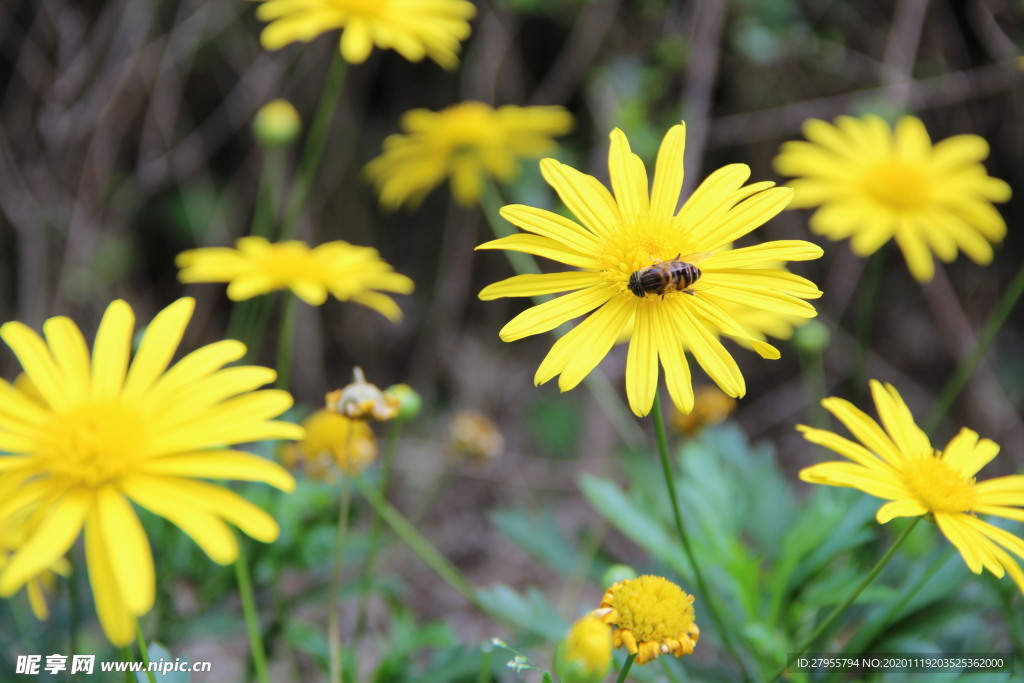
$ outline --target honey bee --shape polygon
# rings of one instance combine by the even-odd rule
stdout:
[[[659,295],[663,298],[668,293],[679,292],[696,295],[691,288],[700,279],[702,272],[697,265],[688,261],[681,260],[681,253],[673,260],[657,262],[648,267],[642,268],[632,273],[628,281],[628,288],[636,297],[643,298],[649,295]],[[704,254],[695,254],[686,258],[707,256]]]

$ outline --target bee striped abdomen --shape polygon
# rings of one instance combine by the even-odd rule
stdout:
[[[689,288],[701,277],[701,270],[694,264],[676,259],[669,261],[658,262],[648,267],[638,270],[631,274],[628,283],[628,288],[636,297],[643,298],[649,295],[664,295],[673,292],[682,292],[694,294]]]

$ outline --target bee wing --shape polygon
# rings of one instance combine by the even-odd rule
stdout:
[[[704,260],[714,255],[714,252],[697,252],[679,257],[679,260],[697,265]]]

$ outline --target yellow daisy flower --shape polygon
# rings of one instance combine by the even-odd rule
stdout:
[[[0,572],[0,596],[9,596],[63,556],[84,528],[86,562],[100,621],[111,643],[123,646],[133,639],[136,618],[153,607],[156,575],[149,543],[132,503],[165,518],[182,529],[218,564],[235,561],[239,548],[227,521],[255,539],[270,543],[279,533],[273,517],[226,488],[198,480],[202,478],[260,481],[290,492],[295,480],[280,465],[226,446],[265,439],[302,438],[301,426],[272,420],[293,404],[288,392],[256,389],[275,380],[274,370],[249,366],[223,367],[244,357],[245,345],[231,339],[202,347],[169,367],[195,305],[187,297],[168,306],[151,321],[131,362],[134,316],[127,302],[114,301],[100,323],[91,354],[79,329],[68,317],[52,317],[43,326],[45,340],[19,321],[0,326],[0,336],[16,355],[39,398],[0,380],[0,525],[28,512],[27,537]]]
[[[960,249],[977,264],[986,265],[994,258],[991,243],[1000,243],[1006,232],[1005,221],[991,203],[1008,201],[1011,191],[1006,182],[988,176],[982,163],[990,149],[985,139],[975,135],[957,135],[933,145],[921,119],[910,116],[902,117],[893,129],[877,115],[858,119],[843,115],[833,125],[820,120],[808,120],[802,128],[808,141],[785,142],[773,165],[780,174],[798,177],[789,184],[797,191],[792,208],[819,207],[809,220],[812,231],[836,241],[849,238],[851,248],[858,256],[869,256],[894,237],[914,278],[922,282],[930,281],[934,273],[933,253],[945,262],[952,262]]]
[[[299,442],[287,445],[283,450],[281,457],[286,466],[293,469],[301,465],[313,479],[329,479],[330,464],[348,476],[358,475],[377,458],[377,445],[372,429],[362,420],[352,419],[331,410],[323,409],[315,412],[302,423],[307,435]]]
[[[952,438],[943,451],[934,450],[927,435],[916,425],[908,408],[894,387],[871,380],[871,391],[882,426],[842,398],[825,398],[821,404],[841,421],[860,444],[829,431],[800,425],[799,429],[809,441],[826,447],[842,455],[848,461],[826,462],[803,469],[799,478],[811,483],[854,488],[888,501],[878,509],[876,520],[883,524],[894,518],[931,515],[941,531],[960,552],[971,571],[977,574],[985,568],[1001,579],[1007,572],[1024,593],[1024,573],[1009,553],[1024,559],[1024,541],[1019,537],[979,519],[976,515],[987,514],[1024,522],[1024,475],[1005,476],[977,483],[975,474],[998,454],[999,446],[988,439],[979,439],[977,432],[965,428]]]
[[[412,280],[393,271],[392,267],[380,258],[377,249],[355,246],[343,241],[332,241],[311,249],[301,241],[270,242],[263,237],[249,236],[238,239],[237,248],[217,247],[188,250],[177,255],[176,263],[180,269],[179,280],[184,283],[213,282],[228,282],[227,296],[236,302],[288,287],[302,300],[313,306],[323,305],[329,293],[339,300],[352,300],[377,311],[393,322],[401,319],[401,311],[393,299],[380,292],[411,293],[414,287]]]
[[[551,152],[557,147],[552,137],[564,135],[572,128],[573,118],[564,108],[556,106],[503,106],[495,109],[481,102],[469,101],[451,106],[439,112],[417,109],[405,113],[400,121],[404,134],[392,134],[384,140],[382,154],[368,163],[364,172],[374,184],[384,207],[392,209],[405,205],[414,207],[446,178],[450,178],[453,195],[461,205],[474,205],[480,197],[486,175],[503,182],[513,178],[518,172],[520,158],[535,157]]]
[[[671,654],[676,657],[692,654],[699,637],[693,606],[694,596],[688,594],[677,585],[662,577],[650,575],[643,575],[636,578],[619,582],[608,588],[596,613],[602,617],[605,623],[614,625],[613,642],[615,647],[624,647],[629,654],[636,655],[636,665],[643,665],[663,654]]]
[[[295,41],[308,42],[329,30],[342,29],[339,47],[343,58],[351,64],[362,63],[368,58],[374,46],[384,49],[394,49],[407,60],[417,62],[428,57],[446,69],[457,67],[460,42],[470,36],[469,20],[475,16],[475,6],[466,0],[256,0],[262,2],[256,13],[260,20],[269,22],[260,36],[264,49],[277,50]]]
[[[793,191],[765,182],[744,186],[750,169],[741,163],[723,167],[703,182],[677,213],[683,177],[684,125],[676,125],[665,136],[658,155],[650,197],[646,170],[620,130],[612,131],[609,165],[613,195],[598,180],[551,159],[541,161],[541,173],[580,222],[573,221],[551,212],[522,205],[504,206],[501,216],[528,232],[491,241],[476,248],[522,251],[578,268],[570,272],[519,275],[486,287],[478,296],[485,300],[573,291],[520,313],[499,332],[505,342],[549,331],[572,319],[590,313],[589,317],[556,342],[534,375],[537,385],[558,376],[561,391],[573,389],[607,354],[623,330],[632,325],[626,368],[626,390],[633,413],[642,416],[650,411],[658,384],[660,362],[672,400],[679,409],[689,413],[694,401],[689,366],[683,351],[689,351],[717,384],[733,398],[745,395],[745,382],[737,364],[718,338],[722,335],[749,343],[763,358],[779,358],[779,351],[744,327],[724,306],[733,303],[778,315],[815,316],[815,309],[803,300],[822,295],[814,283],[776,266],[776,262],[816,259],[824,252],[806,241],[775,241],[734,249],[729,246],[783,210]],[[670,276],[679,286],[645,290],[645,281],[665,283]]]

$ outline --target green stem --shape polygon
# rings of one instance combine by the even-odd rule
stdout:
[[[248,636],[252,653],[252,660],[256,675],[259,683],[269,683],[267,662],[263,644],[259,621],[245,547],[245,537],[238,540],[238,557],[235,562],[236,577],[245,618]]]
[[[636,451],[642,448],[645,438],[643,433],[615,390],[614,386],[600,368],[596,368],[583,379],[584,383],[625,444]],[[504,202],[497,187],[489,180],[485,180],[481,200],[481,207],[487,221],[496,237],[504,237],[517,233],[500,215],[499,211]],[[503,251],[516,274],[534,274],[542,272],[533,256],[522,252]],[[553,298],[548,295],[530,297],[536,305]],[[567,326],[563,325],[552,332],[558,338],[567,331]]]
[[[803,383],[805,391],[806,408],[809,425],[826,430],[828,426],[828,417],[826,412],[819,402],[827,393],[827,387],[823,355],[820,349],[811,350],[799,349],[797,353],[801,368],[801,373],[804,379]]]
[[[692,568],[697,588],[702,599],[707,606],[710,615],[721,636],[722,642],[726,649],[736,660],[744,670],[746,678],[746,665],[742,657],[740,657],[725,622],[720,615],[699,566],[684,527],[667,445],[666,432],[658,392],[655,392],[654,402],[651,410],[663,473],[671,504],[677,533],[686,556]]]
[[[147,676],[149,683],[156,683],[155,675],[153,671],[150,670],[150,659],[146,642],[141,630],[136,619],[135,627],[137,644],[138,646],[142,661],[145,667]]]
[[[277,380],[275,387],[287,390],[290,386],[295,330],[296,296],[291,291],[285,291],[283,295],[284,299],[284,307],[283,311],[277,351]]]
[[[623,683],[627,680],[628,674],[631,668],[636,655],[630,654],[626,659],[622,667],[616,680],[616,683]]]
[[[935,406],[924,426],[924,431],[929,434],[937,428],[986,352],[1005,322],[1009,314],[1013,309],[1024,292],[1024,265],[1021,265],[1002,297],[984,325],[974,348],[970,354],[957,368],[940,393]]]
[[[293,237],[310,191],[311,185],[321,159],[347,71],[347,65],[340,54],[336,51],[306,140],[294,183],[289,195],[279,237],[283,241]]]
[[[78,645],[77,630],[80,615],[79,596],[77,577],[73,573],[67,577],[66,584],[68,591],[69,651],[72,655],[78,652]]]
[[[131,650],[129,646],[126,645],[121,648],[121,653],[122,661],[129,662],[135,661],[134,653]],[[133,672],[126,671],[124,675],[126,683],[137,683],[137,679]]]
[[[345,474],[342,484],[341,498],[331,576],[331,580],[328,604],[328,632],[330,679],[331,683],[341,683],[342,679],[341,664],[341,639],[339,618],[343,548],[347,535],[351,497],[351,478]],[[349,440],[351,438],[352,427],[349,431]]]
[[[382,526],[382,521],[379,515],[373,512],[367,551],[361,574],[358,613],[355,632],[357,639],[361,636],[366,626],[367,607],[373,570],[377,554]],[[392,421],[383,455],[379,490],[382,498],[387,500],[389,496],[390,481],[393,469],[393,462],[399,436],[404,420],[397,418]]]
[[[863,580],[840,605],[838,605],[803,644],[796,653],[792,653],[791,659],[795,659],[805,653],[831,625],[841,613],[845,611],[856,599],[861,593],[876,577],[888,563],[898,549],[920,522],[923,517],[919,516],[912,521]],[[779,679],[787,672],[789,662],[771,679],[774,681]]]
[[[867,386],[866,368],[870,334],[875,302],[883,270],[886,250],[883,244],[869,259],[861,290],[861,304],[858,315],[856,340],[857,344],[851,371],[853,396],[856,397],[853,402],[857,404],[864,394],[864,387]]]
[[[228,324],[227,338],[236,339],[244,343],[247,350],[245,357],[245,362],[255,362],[261,350],[266,327],[269,318],[271,295],[262,295],[251,299],[237,302],[233,304]]]
[[[250,235],[264,237],[273,242],[276,225],[280,217],[282,200],[281,190],[284,162],[284,149],[278,146],[271,146],[263,149],[258,192],[255,205]]]
[[[478,669],[477,683],[491,683],[491,662],[493,654],[493,648],[486,647],[482,649],[479,671]]]
[[[357,478],[355,484],[360,493],[374,509],[375,511],[410,548],[430,567],[455,590],[481,611],[487,612],[486,608],[477,597],[475,588],[427,539],[418,532],[402,514],[385,500],[377,489]]]

